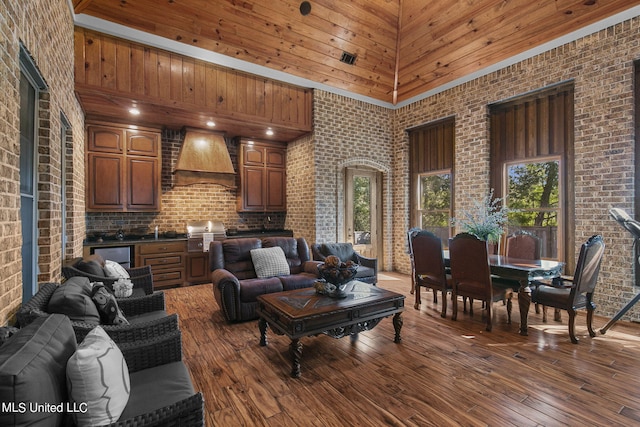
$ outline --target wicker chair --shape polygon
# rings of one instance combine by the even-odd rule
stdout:
[[[63,410],[40,414],[36,418],[31,412],[9,413],[0,413],[0,425],[29,425],[34,422],[44,425],[73,425],[69,402],[68,386],[65,380],[67,362],[77,349],[77,343],[73,336],[73,330],[68,318],[58,313],[37,320],[16,332],[16,339],[9,339],[0,350],[0,366],[3,370],[0,374],[0,401],[15,401],[16,396],[38,396],[46,402],[60,406]],[[130,377],[130,394],[127,403],[119,419],[110,426],[204,426],[204,402],[202,393],[194,390],[190,375],[182,360],[182,350],[181,331],[175,330],[161,336],[151,337],[141,341],[117,344],[126,362]]]
[[[164,292],[156,292],[150,295],[118,299],[118,305],[131,325],[101,325],[113,340],[118,344],[156,337],[178,329],[178,314],[167,315],[165,309]],[[48,310],[49,301],[59,284],[51,282],[41,284],[37,293],[27,302],[23,304],[17,313],[18,324],[22,327],[27,325],[39,317],[45,317],[51,314]],[[84,338],[96,325],[95,323],[72,320],[72,325],[75,332],[77,341],[81,342]]]
[[[149,295],[153,293],[153,279],[151,270],[151,266],[145,266],[133,268],[125,268],[129,274],[133,287],[133,296]],[[102,282],[106,286],[113,291],[113,283],[119,279],[102,275],[92,274],[86,271],[79,269],[78,266],[83,262],[83,258],[76,258],[71,261],[63,265],[62,270],[63,276],[67,279],[77,276],[86,277],[92,282]],[[94,255],[98,259],[100,258]]]

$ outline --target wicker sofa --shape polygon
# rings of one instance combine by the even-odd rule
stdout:
[[[86,353],[82,356],[74,334],[72,325],[68,317],[60,314],[54,314],[38,318],[8,339],[0,348],[0,401],[14,406],[14,410],[0,412],[0,425],[35,425],[68,426],[76,425],[76,417],[82,416],[81,424],[86,424],[86,417],[99,421],[101,412],[107,412],[113,419],[119,416],[112,426],[178,425],[183,426],[204,426],[204,404],[202,394],[195,392],[187,369],[182,360],[181,335],[179,329],[163,336],[132,343],[116,345],[121,353],[111,350],[119,360],[101,356],[99,362]],[[83,369],[79,378],[70,376],[69,369],[82,357],[85,367],[92,366],[95,370]],[[128,398],[125,393],[118,394],[109,386],[115,382],[126,383],[128,379]],[[81,394],[100,397],[82,402],[72,401],[72,396]],[[119,411],[103,411],[101,404],[110,409],[117,398],[120,403]],[[29,402],[46,406],[49,410],[32,410]],[[95,381],[95,376],[108,378],[109,382]],[[122,362],[122,355],[126,364],[126,370]],[[106,345],[113,345],[102,339]],[[93,425],[103,422],[89,422]],[[115,370],[120,375],[113,375]]]
[[[209,265],[212,272],[213,292],[226,320],[231,322],[251,320],[256,319],[257,296],[264,294],[313,286],[318,278],[318,263],[310,260],[309,246],[304,238],[282,237],[268,237],[263,239],[255,238],[245,238],[229,239],[211,242],[209,252]],[[269,277],[258,277],[252,258],[251,251],[255,249],[281,247],[289,267],[288,274]]]
[[[18,324],[23,327],[41,317],[46,317],[52,314],[51,300],[55,292],[63,287],[72,287],[65,299],[63,307],[57,306],[53,310],[58,313],[68,315],[79,343],[100,321],[99,314],[93,312],[91,299],[84,295],[76,295],[82,292],[75,289],[81,289],[90,283],[88,278],[78,276],[69,279],[61,285],[53,282],[43,283],[36,294],[28,301],[21,306],[17,313]],[[146,339],[164,334],[178,329],[178,318],[177,314],[168,315],[165,309],[164,292],[156,292],[150,295],[117,299],[119,307],[130,324],[126,325],[102,325],[104,329],[115,342],[120,343]]]

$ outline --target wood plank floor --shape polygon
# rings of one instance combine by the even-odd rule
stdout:
[[[514,304],[514,323],[506,325],[506,307],[495,304],[496,319],[492,332],[485,332],[478,302],[474,318],[459,311],[458,320],[444,319],[439,316],[439,305],[432,304],[432,293],[423,294],[421,310],[413,309],[414,296],[409,293],[409,276],[385,272],[379,286],[406,294],[402,342],[396,345],[391,319],[385,319],[373,330],[361,333],[357,341],[320,336],[303,339],[302,376],[298,380],[290,377],[289,338],[270,334],[268,347],[259,347],[259,333],[256,321],[234,324],[225,323],[213,296],[211,284],[166,290],[168,312],[178,312],[183,333],[184,360],[189,368],[196,388],[204,393],[207,426],[436,426],[459,425],[481,426],[636,425],[640,422],[640,324],[619,322],[605,334],[592,339],[587,334],[584,314],[577,318],[577,334],[581,342],[575,346],[569,339],[565,311],[562,323],[551,321],[545,325],[532,308],[529,318],[529,337],[518,335],[518,306]],[[608,319],[596,316],[594,326],[599,329]]]

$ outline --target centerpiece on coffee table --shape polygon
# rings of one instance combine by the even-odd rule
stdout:
[[[347,296],[344,290],[347,283],[353,280],[357,272],[358,264],[352,261],[343,262],[336,256],[331,255],[325,258],[324,264],[318,265],[319,274],[322,279],[314,284],[317,293],[329,296],[335,298],[343,298]]]

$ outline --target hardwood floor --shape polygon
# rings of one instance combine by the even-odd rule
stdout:
[[[471,317],[460,309],[457,321],[440,318],[439,305],[433,305],[431,292],[423,294],[421,311],[413,308],[414,296],[409,294],[409,276],[385,272],[379,286],[406,294],[402,343],[393,343],[394,332],[391,318],[385,319],[373,330],[363,333],[353,342],[348,338],[337,340],[324,335],[303,339],[302,376],[298,379],[290,378],[289,338],[268,333],[269,346],[260,348],[257,321],[227,325],[221,315],[209,284],[166,290],[168,312],[178,312],[183,333],[184,362],[188,365],[196,388],[204,393],[207,426],[378,426],[382,425],[405,426],[487,425],[498,426],[616,425],[627,426],[640,422],[640,325],[620,321],[604,335],[588,338],[584,315],[578,316],[576,333],[581,342],[576,345],[570,343],[564,311],[563,322],[542,323],[542,314],[529,313],[529,337],[518,335],[518,306],[514,304],[514,323],[506,325],[506,307],[495,304],[496,319],[492,332],[485,332],[479,302],[475,306],[475,316]],[[608,319],[596,316],[593,327],[600,328]]]

